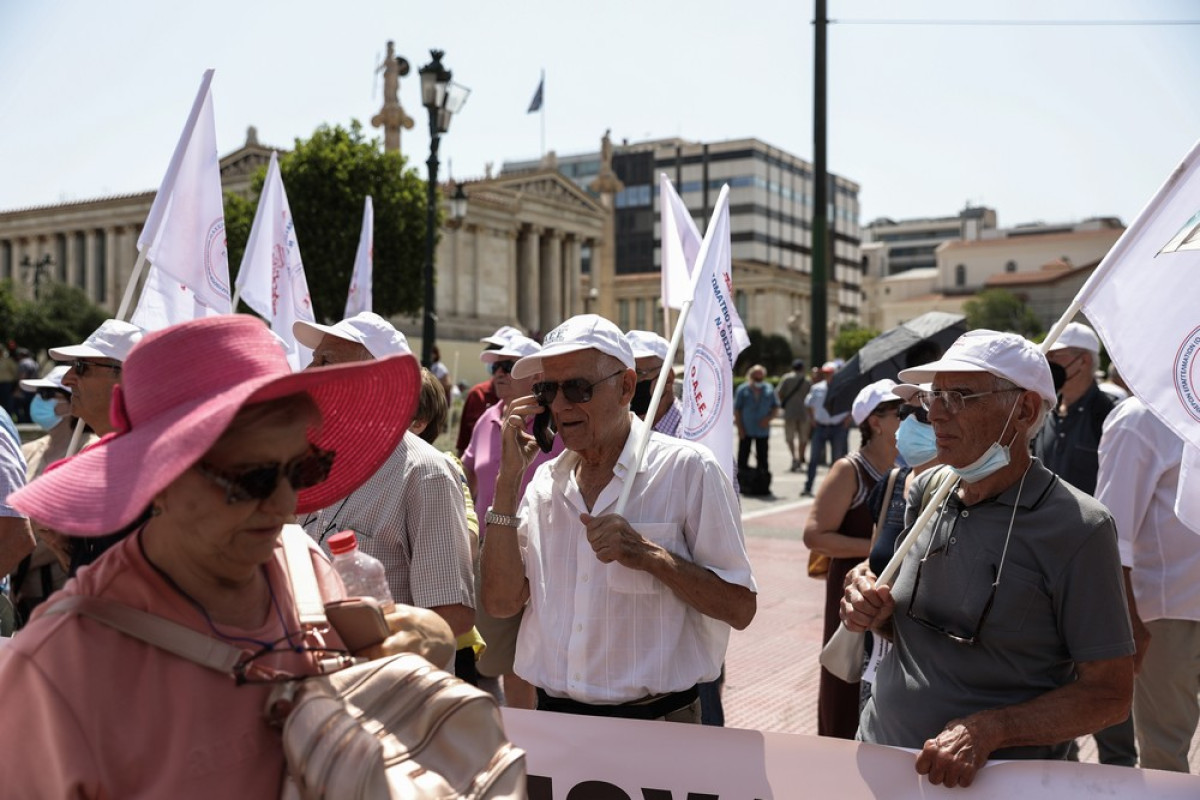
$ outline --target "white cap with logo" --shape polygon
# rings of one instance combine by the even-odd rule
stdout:
[[[327,326],[305,321],[298,321],[293,324],[293,333],[300,344],[314,350],[318,347],[323,336],[328,334],[345,340],[362,344],[374,358],[378,359],[400,354],[411,354],[411,349],[404,334],[399,331],[389,322],[378,314],[363,311],[332,326]]]
[[[1058,402],[1048,361],[1037,345],[1016,334],[998,332],[985,329],[976,329],[963,334],[950,346],[940,360],[900,371],[899,378],[906,383],[923,383],[932,381],[937,372],[985,372],[1007,380],[1021,388],[1036,392],[1050,403]]]
[[[861,389],[853,401],[851,414],[855,424],[860,425],[881,404],[887,402],[894,402],[898,399],[893,391],[897,384],[892,380],[886,378],[874,382]]]
[[[511,377],[519,379],[542,372],[542,359],[589,349],[593,349],[617,359],[627,368],[635,369],[635,362],[631,346],[619,328],[607,319],[595,314],[583,314],[570,318],[544,336],[541,353],[521,358],[514,367]]]
[[[133,347],[139,342],[143,335],[143,330],[137,326],[127,322],[115,319],[107,319],[80,344],[49,349],[49,356],[56,361],[69,361],[81,358],[104,358],[121,362],[125,361]]]

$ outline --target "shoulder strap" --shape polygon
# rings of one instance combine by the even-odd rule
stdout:
[[[301,625],[307,628],[326,625],[324,602],[321,596],[309,548],[310,537],[300,525],[288,524],[282,528],[282,540],[287,571]]]
[[[244,654],[241,649],[156,615],[102,597],[71,595],[49,604],[43,614],[75,614],[96,620],[127,635],[224,674],[231,674],[235,665],[241,660]]]

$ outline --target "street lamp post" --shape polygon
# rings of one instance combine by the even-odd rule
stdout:
[[[470,90],[451,82],[452,73],[444,67],[441,60],[445,51],[431,50],[432,61],[419,70],[422,90],[422,101],[429,114],[431,144],[428,162],[426,255],[423,274],[424,284],[424,310],[422,340],[422,364],[427,367],[432,366],[432,350],[436,336],[436,318],[434,272],[434,253],[436,237],[438,152],[441,135],[448,131],[451,118],[465,103]]]

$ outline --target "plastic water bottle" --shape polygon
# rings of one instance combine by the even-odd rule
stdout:
[[[327,540],[333,556],[332,564],[343,580],[348,597],[371,597],[376,599],[385,613],[391,611],[394,606],[394,601],[387,582],[385,568],[379,560],[359,550],[355,532],[351,530],[345,530],[331,536]]]

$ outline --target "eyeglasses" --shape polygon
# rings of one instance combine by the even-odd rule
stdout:
[[[516,362],[515,360],[505,360],[503,361],[497,361],[490,364],[490,371],[493,375],[500,371],[510,375],[511,374]]]
[[[273,683],[282,683],[309,678],[311,674],[298,674],[263,664],[263,659],[273,656],[280,656],[288,653],[303,654],[311,658],[319,674],[327,674],[355,664],[358,660],[344,650],[293,644],[289,635],[274,642],[267,643],[258,650],[247,655],[234,664],[231,671],[237,685]]]
[[[623,374],[625,370],[621,370],[590,383],[582,378],[575,378],[560,382],[549,381],[535,383],[532,388],[534,394],[539,404],[547,408],[555,400],[560,386],[567,401],[576,404],[588,403],[592,398],[594,387],[612,378]]]
[[[898,415],[901,421],[915,415],[918,421],[923,424],[929,424],[928,415],[925,409],[919,406],[904,404],[898,409]]]
[[[1023,390],[1016,388],[1012,388],[967,394],[953,390],[938,390],[921,392],[919,396],[921,405],[926,412],[931,411],[934,401],[941,401],[951,415],[955,415],[964,410],[967,400],[975,399],[989,395]]]
[[[122,371],[122,366],[81,360],[77,359],[72,362],[72,367],[78,377],[86,377],[91,369],[96,368],[103,368],[111,370],[118,373]]]
[[[278,462],[256,466],[237,472],[224,471],[200,461],[196,466],[197,471],[226,491],[226,502],[230,505],[251,500],[265,500],[273,494],[282,475],[296,491],[316,486],[327,478],[333,465],[336,453],[311,446],[308,452],[284,464]]]
[[[38,388],[37,395],[44,400],[69,400],[71,395],[61,390],[52,388]]]

